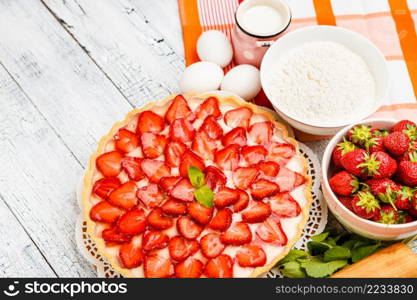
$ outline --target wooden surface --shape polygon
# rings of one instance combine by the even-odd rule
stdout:
[[[0,277],[63,277],[96,276],[92,266],[81,257],[76,248],[74,236],[75,221],[80,211],[75,196],[75,189],[90,155],[96,147],[98,139],[107,132],[114,122],[122,119],[126,112],[147,102],[159,99],[169,94],[178,92],[178,82],[184,68],[183,48],[176,0],[0,0],[0,237]],[[321,152],[323,143],[310,144]]]

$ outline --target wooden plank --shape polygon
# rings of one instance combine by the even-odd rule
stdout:
[[[66,28],[128,99],[132,103],[138,107],[151,100],[157,100],[169,93],[178,92],[178,83],[184,68],[183,50],[177,3],[173,0],[143,1],[118,0],[112,1],[90,0],[70,0],[64,1],[42,0]]]

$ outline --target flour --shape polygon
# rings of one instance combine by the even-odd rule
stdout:
[[[351,123],[361,117],[366,117],[372,110],[376,103],[375,94],[375,83],[368,67],[361,57],[342,45],[334,42],[327,42],[323,41],[307,43],[299,47],[282,57],[274,67],[274,71],[270,83],[272,97],[278,108],[290,116],[302,122],[318,126],[332,126]]]

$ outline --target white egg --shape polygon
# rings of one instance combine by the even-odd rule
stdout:
[[[230,70],[224,77],[221,84],[221,90],[228,91],[236,94],[246,100],[251,100],[258,94],[261,89],[260,74],[259,70],[255,67],[251,65],[246,64],[242,64],[235,67]]]
[[[200,93],[219,89],[221,83],[224,76],[223,69],[219,65],[209,62],[197,62],[187,67],[184,72],[180,84],[180,88],[182,93],[191,92],[195,92]]]
[[[225,34],[220,31],[214,30],[209,30],[202,33],[197,42],[197,53],[201,61],[207,61],[215,63],[222,67],[227,66],[231,62],[233,55],[233,51],[232,46],[230,41]]]

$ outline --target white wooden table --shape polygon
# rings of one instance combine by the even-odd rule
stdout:
[[[0,277],[86,277],[95,276],[94,268],[79,255],[75,244],[74,227],[79,211],[75,194],[75,188],[91,153],[95,150],[98,139],[107,132],[114,122],[122,119],[126,112],[149,101],[160,99],[168,94],[178,92],[178,81],[184,68],[183,47],[178,13],[177,0],[0,0],[0,238]],[[314,145],[320,153],[321,144]]]

